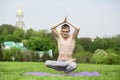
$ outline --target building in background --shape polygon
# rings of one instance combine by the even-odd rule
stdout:
[[[4,50],[5,49],[9,49],[13,47],[15,47],[21,49],[23,51],[28,49],[25,47],[24,47],[23,43],[16,43],[13,41],[6,41],[2,43],[2,49]]]
[[[16,26],[23,29],[25,28],[25,24],[23,18],[24,20],[24,14],[22,9],[18,9],[16,16],[17,20],[16,21]]]
[[[2,48],[2,50],[8,49],[12,49],[10,48],[14,47],[18,48],[23,51],[29,50],[22,44],[24,43],[20,43],[12,41],[6,41],[1,44]],[[44,54],[48,54],[51,58],[53,58],[53,54],[51,49],[47,51],[36,51],[39,55],[40,59]]]

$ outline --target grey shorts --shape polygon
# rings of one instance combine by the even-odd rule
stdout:
[[[47,60],[45,63],[46,66],[59,71],[66,71],[64,72],[69,73],[73,71],[77,68],[77,66],[75,62],[71,62],[69,65],[65,62],[67,61],[57,61]]]

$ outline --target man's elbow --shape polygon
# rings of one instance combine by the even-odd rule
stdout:
[[[78,32],[80,29],[80,27],[77,27]]]
[[[51,27],[52,32],[54,29],[54,27]]]

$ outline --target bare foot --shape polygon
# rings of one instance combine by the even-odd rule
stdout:
[[[64,76],[69,76],[69,74],[64,71]]]
[[[69,76],[69,74],[64,74],[64,76]]]

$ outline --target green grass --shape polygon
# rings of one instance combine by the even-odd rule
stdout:
[[[23,75],[23,73],[28,72],[43,72],[58,73],[62,74],[64,72],[59,72],[52,69],[48,68],[43,64],[45,63],[35,62],[0,62],[0,80],[120,80],[120,65],[108,65],[92,64],[78,64],[78,66],[76,70],[74,71],[76,72],[87,71],[91,72],[98,71],[100,74],[100,76],[75,76],[77,77],[73,76],[62,76],[64,77],[60,76],[39,76],[27,75]]]

